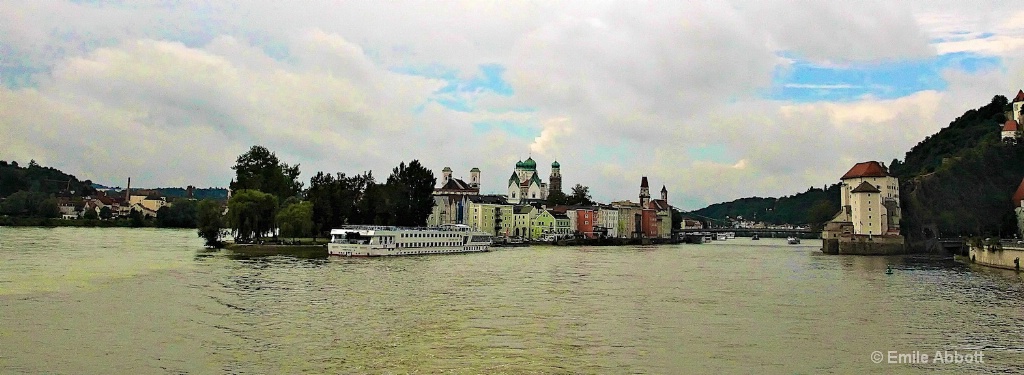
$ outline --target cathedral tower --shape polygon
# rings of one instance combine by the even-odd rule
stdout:
[[[661,200],[667,202],[667,198],[668,194],[667,188],[663,185],[663,187],[661,190]]]
[[[556,191],[561,192],[562,190],[562,178],[560,174],[560,164],[555,160],[551,165],[552,170],[549,179],[549,191],[552,192]]]

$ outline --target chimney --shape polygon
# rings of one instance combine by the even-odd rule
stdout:
[[[129,201],[130,203],[130,189],[131,181],[130,176],[128,179],[127,186],[125,190],[125,202],[127,205]]]

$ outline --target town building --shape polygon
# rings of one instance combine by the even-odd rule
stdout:
[[[870,161],[857,164],[841,177],[841,210],[826,224],[822,234],[824,252],[842,254],[890,254],[903,252],[903,238],[900,234],[899,222],[901,214],[898,179],[890,175],[885,165],[876,161]]]

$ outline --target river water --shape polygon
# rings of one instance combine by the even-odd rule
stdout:
[[[0,227],[0,374],[155,374],[444,373],[503,374],[580,373],[618,374],[633,373],[1024,373],[1024,285],[1018,274],[930,258],[825,256],[816,240],[788,246],[782,239],[737,239],[709,244],[645,247],[536,247],[503,249],[488,253],[374,259],[267,257],[250,258],[225,251],[206,251],[191,230]],[[936,350],[966,354],[983,353],[983,363],[946,363],[933,361]],[[916,363],[888,363],[888,351],[905,355]],[[881,365],[871,360],[874,350],[885,353]],[[886,264],[893,264],[894,274],[885,275]]]

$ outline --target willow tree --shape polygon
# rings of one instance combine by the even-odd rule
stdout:
[[[275,228],[275,222],[278,206],[278,199],[273,195],[255,190],[246,189],[234,193],[228,202],[227,220],[229,224],[236,242],[245,243],[253,242],[266,235],[272,234]]]

